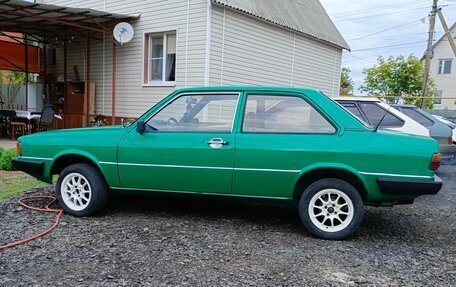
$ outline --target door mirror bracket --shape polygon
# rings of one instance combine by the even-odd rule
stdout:
[[[145,122],[143,121],[138,121],[136,128],[136,130],[139,134],[143,134],[145,132],[146,126]]]

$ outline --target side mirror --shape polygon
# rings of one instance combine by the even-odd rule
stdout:
[[[139,121],[137,124],[136,130],[139,134],[143,134],[145,132],[146,126],[146,125],[144,121]]]

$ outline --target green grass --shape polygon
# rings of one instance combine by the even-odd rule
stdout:
[[[33,188],[46,186],[47,184],[40,181],[26,174],[18,172],[14,172],[0,171],[0,201],[17,195],[25,191],[29,190]]]

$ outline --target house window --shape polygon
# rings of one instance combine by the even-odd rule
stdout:
[[[439,105],[442,103],[443,90],[439,90],[438,92],[438,96],[434,98],[434,104]]]
[[[176,33],[174,30],[173,32],[169,32],[146,34],[145,45],[144,82],[146,84],[174,84],[176,71]]]
[[[438,74],[451,74],[452,59],[440,59],[439,61]]]

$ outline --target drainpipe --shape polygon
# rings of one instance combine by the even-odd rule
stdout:
[[[211,27],[212,9],[212,5],[211,0],[207,0],[206,19],[206,48],[205,63],[204,82],[204,86],[209,86],[210,78],[210,66],[211,46]]]

